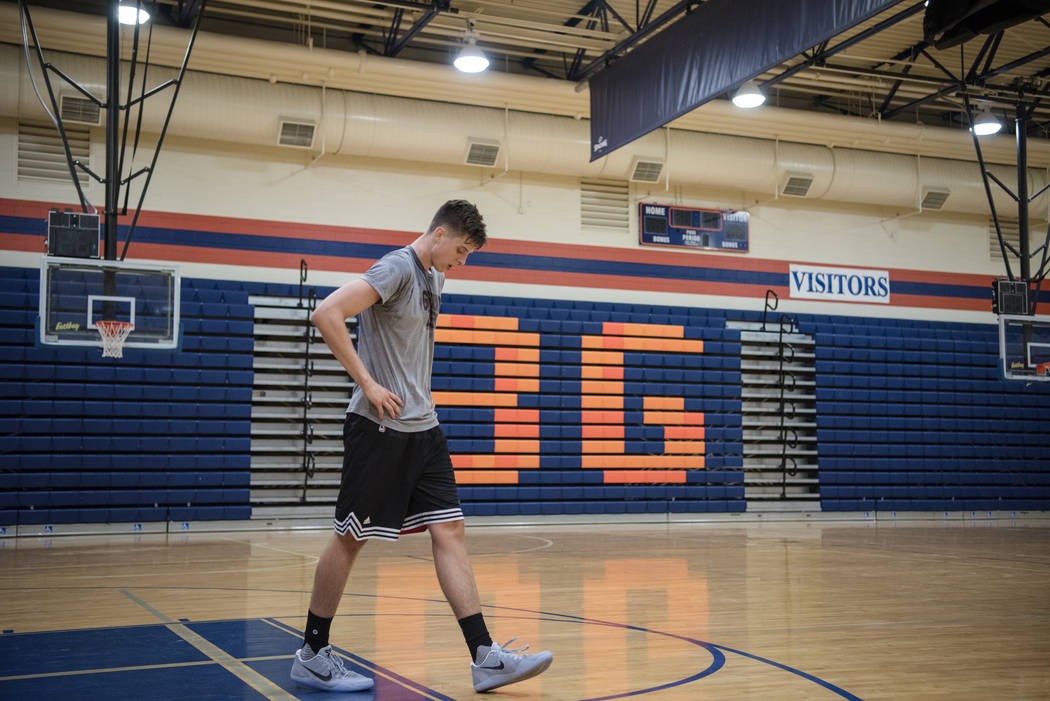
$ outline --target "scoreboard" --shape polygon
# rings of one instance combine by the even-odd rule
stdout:
[[[743,211],[704,209],[643,202],[639,204],[639,238],[642,245],[679,247],[746,252],[749,247],[749,212]]]

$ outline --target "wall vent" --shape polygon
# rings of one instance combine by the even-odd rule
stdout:
[[[62,95],[60,99],[60,113],[63,123],[70,122],[95,126],[100,125],[101,107],[93,101],[81,95]]]
[[[950,190],[944,189],[924,188],[920,206],[920,210],[938,210],[942,209],[946,201],[950,195]]]
[[[42,125],[28,124],[19,122],[18,127],[17,160],[17,176],[21,179],[35,179],[70,183],[70,174],[61,137],[52,124]],[[72,157],[90,167],[90,132],[85,129],[67,128],[66,135]],[[82,184],[88,182],[88,175],[77,168],[77,178]]]
[[[786,196],[797,197],[806,197],[813,182],[814,175],[805,173],[788,173],[786,179],[781,188],[781,194]]]
[[[315,127],[313,123],[288,120],[281,120],[278,143],[284,146],[307,149],[312,148],[314,139]]]
[[[664,163],[660,161],[646,160],[636,158],[633,163],[631,177],[628,179],[633,182],[655,183],[659,182]]]
[[[581,181],[581,227],[613,231],[628,232],[630,211],[628,183],[620,181],[588,179]]]
[[[472,139],[468,141],[468,147],[465,159],[465,164],[488,167],[492,167],[496,164],[501,148],[499,142],[490,142],[478,141]]]
[[[999,223],[1004,242],[1014,248],[1014,250],[1020,251],[1020,239],[1019,222],[1015,219],[1007,219],[1000,217]],[[990,260],[997,261],[1002,261],[1002,253],[996,231],[994,220],[988,219],[988,235]],[[1006,254],[1015,273],[1019,272],[1019,257],[1006,248]]]

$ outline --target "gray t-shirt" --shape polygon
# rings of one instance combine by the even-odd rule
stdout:
[[[414,249],[407,246],[384,255],[366,272],[363,279],[376,290],[381,300],[358,315],[357,351],[364,365],[375,380],[401,398],[404,404],[398,419],[385,414],[381,423],[374,407],[360,388],[355,386],[347,411],[364,416],[375,422],[399,431],[414,432],[427,430],[438,425],[437,415],[432,402],[431,387],[434,341],[434,333],[445,275],[433,269],[425,270]]]

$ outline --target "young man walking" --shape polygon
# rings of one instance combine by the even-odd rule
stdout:
[[[445,437],[439,425],[430,390],[435,330],[445,273],[486,243],[485,223],[475,206],[463,200],[451,200],[440,207],[426,232],[410,245],[384,255],[361,277],[342,286],[318,305],[311,318],[332,352],[356,382],[344,425],[344,461],[333,534],[317,565],[302,648],[296,652],[291,671],[293,681],[318,689],[354,692],[372,687],[373,680],[346,669],[329,644],[329,631],[355,558],[369,538],[396,540],[401,532],[424,529],[430,532],[436,573],[443,592],[459,622],[472,658],[471,668],[475,691],[486,691],[541,674],[552,662],[552,653],[522,654],[523,650],[508,650],[492,641],[485,624],[472,568],[466,551],[464,523]],[[345,325],[347,318],[358,316],[358,341],[356,351]]]

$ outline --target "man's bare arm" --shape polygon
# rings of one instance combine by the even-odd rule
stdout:
[[[400,415],[403,402],[401,398],[375,381],[363,364],[354,347],[345,322],[379,301],[379,296],[375,289],[361,278],[344,285],[324,299],[311,315],[311,320],[318,329],[331,351],[365,394],[376,409],[381,421],[387,414],[395,418]]]

